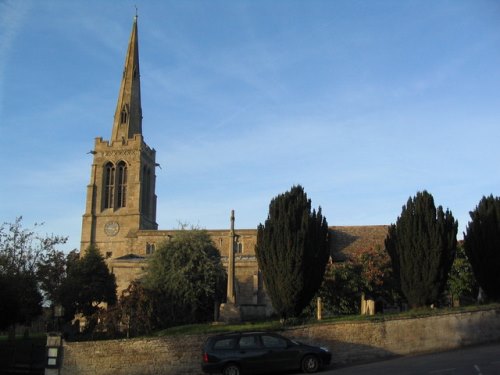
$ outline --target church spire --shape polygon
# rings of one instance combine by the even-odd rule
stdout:
[[[128,139],[133,138],[135,134],[142,134],[142,115],[140,85],[139,56],[138,42],[137,19],[137,14],[134,19],[132,30],[130,37],[120,89],[115,113],[111,141],[122,141]]]

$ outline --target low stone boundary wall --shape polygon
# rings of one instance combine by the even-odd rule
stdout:
[[[334,365],[341,365],[356,362],[369,361],[389,357],[441,351],[500,340],[500,308],[482,311],[457,313],[418,318],[399,319],[384,321],[341,323],[329,325],[315,325],[293,328],[286,331],[287,336],[305,342],[309,342],[328,347],[332,352],[332,361]]]
[[[328,347],[333,353],[332,361],[334,366],[357,362],[363,362],[387,357],[445,350],[500,340],[500,307],[489,310],[458,313],[428,317],[382,321],[347,322],[304,326],[288,329],[283,332],[285,336],[305,342]],[[192,335],[160,338],[143,338],[124,340],[64,343],[62,375],[163,375],[200,374],[201,348],[207,335]]]

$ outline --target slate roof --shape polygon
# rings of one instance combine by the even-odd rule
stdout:
[[[146,258],[145,257],[131,253],[124,256],[123,256],[113,259],[115,261],[142,261]]]
[[[384,241],[387,235],[389,225],[372,225],[370,226],[335,226],[329,227],[330,231],[330,246],[332,257],[334,261],[343,261],[347,259],[350,254],[359,253],[378,246],[384,249]]]

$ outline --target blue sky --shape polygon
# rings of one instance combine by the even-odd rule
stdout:
[[[433,194],[436,204],[450,209],[459,223],[459,237],[465,229],[469,216],[483,195],[500,195],[500,3],[494,0],[386,1],[284,1],[200,1],[70,1],[0,0],[0,173],[0,222],[10,222],[22,214],[25,226],[44,221],[43,232],[70,236],[65,251],[79,246],[81,223],[92,158],[87,152],[93,148],[95,137],[109,138],[136,3],[139,9],[139,30],[144,138],[157,152],[157,160],[163,167],[157,170],[158,222],[160,229],[176,229],[180,221],[212,230],[228,228],[231,208],[236,211],[236,228],[254,228],[266,218],[270,200],[295,184],[302,184],[316,208],[320,204],[330,225],[389,224],[395,222],[408,198],[424,188]]]

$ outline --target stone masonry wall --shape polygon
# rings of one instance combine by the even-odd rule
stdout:
[[[401,319],[386,321],[349,322],[305,326],[288,329],[283,332],[285,336],[305,342],[328,347],[333,353],[333,366],[373,360],[398,355],[404,355],[446,350],[471,345],[500,340],[500,307],[484,311],[459,313],[412,319]],[[71,343],[64,343],[62,375],[68,375],[155,375],[200,374],[201,348],[207,336],[203,335],[193,335],[161,338],[149,338]]]
[[[337,365],[374,360],[382,358],[447,350],[472,345],[500,340],[500,308],[482,311],[458,313],[419,318],[390,320],[386,321],[348,322],[333,324],[328,326],[320,325],[303,326],[287,330],[287,336],[298,340],[328,347],[332,352],[332,362]]]

